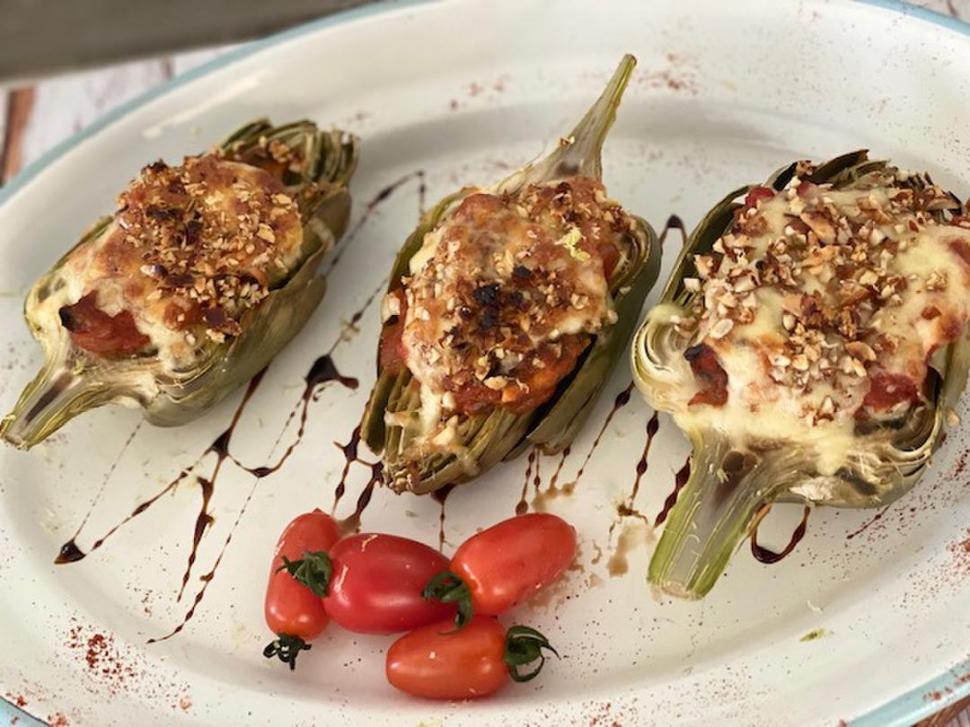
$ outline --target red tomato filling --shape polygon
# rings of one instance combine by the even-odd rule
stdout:
[[[772,189],[761,185],[750,190],[746,196],[744,202],[744,206],[748,208],[756,207],[758,202],[763,199],[772,199],[777,193]]]
[[[951,250],[959,256],[964,264],[970,267],[970,243],[963,239],[955,239],[948,244]]]
[[[687,405],[704,404],[715,406],[722,406],[727,402],[728,396],[727,386],[728,382],[728,375],[721,366],[713,349],[705,344],[701,344],[687,349],[683,355],[689,363],[699,388]]]
[[[916,402],[919,398],[919,392],[916,383],[907,376],[880,371],[870,373],[870,387],[863,401],[863,409],[876,412],[887,410],[903,402]]]
[[[516,378],[528,387],[527,393],[519,393],[512,402],[503,402],[503,392],[490,389],[478,380],[470,385],[452,392],[455,398],[457,411],[470,414],[479,413],[504,404],[512,413],[524,413],[539,406],[552,396],[560,381],[572,372],[578,358],[589,343],[589,337],[577,334],[564,336],[558,342],[562,350],[558,356],[550,346],[544,345],[534,353],[529,362],[520,365],[516,370]],[[532,359],[539,359],[542,364],[537,367],[532,363]]]
[[[128,310],[112,316],[97,308],[96,293],[91,292],[72,305],[62,307],[59,313],[62,324],[71,334],[73,342],[82,349],[101,356],[121,356],[134,354],[148,346],[151,340],[137,329],[133,316]]]
[[[379,350],[379,370],[395,377],[402,372],[405,366],[405,353],[402,339],[407,308],[407,301],[402,289],[398,289],[393,293],[399,301],[400,312],[383,326],[380,337]]]
[[[610,280],[619,260],[620,255],[617,247],[612,241],[600,243],[597,247],[597,252],[602,260],[604,275],[607,281]]]

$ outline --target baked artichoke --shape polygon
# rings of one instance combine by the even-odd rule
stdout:
[[[649,579],[667,593],[699,599],[712,588],[734,550],[773,500],[793,500],[840,507],[874,507],[888,504],[911,488],[925,471],[964,388],[970,363],[967,322],[970,311],[970,220],[958,199],[934,184],[927,174],[908,174],[883,161],[870,161],[862,150],[817,166],[799,161],[776,174],[763,186],[737,189],[715,206],[695,229],[676,264],[660,303],[650,311],[634,342],[633,367],[636,382],[652,407],[670,413],[692,443],[691,475],[674,506],[649,567]]]
[[[25,303],[25,319],[44,350],[45,364],[2,423],[3,438],[21,448],[30,448],[85,410],[113,402],[142,406],[149,422],[173,426],[192,420],[258,372],[299,331],[323,296],[326,281],[317,273],[323,255],[346,230],[351,202],[347,187],[357,161],[357,141],[338,131],[322,132],[309,120],[276,127],[262,119],[241,128],[210,153],[186,158],[181,166],[171,167],[160,161],[146,167],[121,195],[116,213],[99,221],[31,288]]]
[[[601,149],[636,61],[626,55],[604,92],[570,135],[545,159],[528,165],[490,188],[466,188],[444,198],[424,216],[397,256],[383,308],[384,321],[378,355],[378,376],[361,425],[365,441],[375,452],[383,452],[385,480],[394,490],[424,493],[466,481],[533,444],[550,453],[565,448],[583,424],[634,329],[642,304],[659,271],[659,251],[655,235],[647,223],[628,214],[606,196],[601,180]]]

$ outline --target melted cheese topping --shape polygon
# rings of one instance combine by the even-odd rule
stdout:
[[[465,411],[480,405],[534,406],[553,392],[557,382],[568,373],[587,340],[578,338],[596,332],[615,321],[605,267],[619,257],[620,236],[629,230],[630,220],[615,203],[608,201],[599,182],[586,178],[576,178],[548,185],[531,185],[514,194],[493,194],[486,191],[472,190],[423,241],[422,248],[410,259],[410,276],[403,281],[406,306],[402,338],[406,364],[421,385],[423,397],[436,396],[445,415],[457,407]],[[401,302],[387,299],[385,309],[399,311]]]
[[[187,158],[181,167],[168,167],[160,162],[146,168],[119,198],[119,209],[101,234],[70,252],[57,274],[60,283],[32,314],[45,327],[60,326],[59,311],[93,292],[99,309],[112,316],[129,311],[139,332],[148,337],[164,365],[174,370],[191,364],[195,351],[206,337],[219,341],[240,332],[238,319],[267,295],[270,287],[301,259],[302,227],[298,208],[278,180],[260,168],[210,155]]]
[[[932,353],[964,333],[970,310],[970,221],[940,211],[961,209],[949,195],[924,180],[891,171],[868,175],[839,190],[794,179],[780,194],[760,187],[750,196],[728,233],[716,242],[713,255],[696,258],[700,278],[685,280],[685,286],[700,293],[686,318],[672,310],[663,312],[690,344],[712,350],[727,379],[727,399],[721,407],[697,401],[705,382],[694,378],[685,360],[673,364],[685,380],[696,382],[669,404],[681,428],[715,427],[749,444],[797,442],[816,450],[820,474],[832,474],[847,461],[858,418],[897,418],[906,414],[918,400]]]

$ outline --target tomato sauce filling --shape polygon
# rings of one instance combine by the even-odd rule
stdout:
[[[477,193],[467,196],[450,217],[431,262],[425,264],[409,283],[416,310],[410,312],[403,290],[393,292],[395,313],[382,327],[378,358],[380,370],[393,376],[411,366],[416,378],[444,394],[447,410],[473,415],[501,407],[517,414],[534,410],[553,397],[560,383],[572,373],[594,336],[571,321],[572,333],[561,333],[556,323],[565,311],[590,318],[590,326],[600,326],[604,293],[621,264],[623,235],[628,233],[629,218],[613,203],[601,196],[602,187],[593,180],[578,178],[549,187],[529,187],[516,196]]]
[[[723,406],[727,402],[728,396],[728,376],[726,372],[721,366],[714,350],[705,344],[700,344],[689,348],[684,353],[684,357],[689,363],[699,389],[689,401],[687,405],[705,404],[717,407]]]
[[[520,392],[514,392],[514,399],[510,398],[510,390],[496,391],[473,379],[464,386],[453,390],[456,411],[467,414],[477,414],[501,406],[516,414],[525,413],[541,405],[552,396],[560,381],[571,373],[578,359],[589,343],[589,336],[577,334],[562,337],[557,348],[544,343],[535,352],[531,360],[517,368],[516,378],[528,388]],[[537,366],[533,359],[538,359],[541,363]]]
[[[919,400],[919,391],[916,383],[908,376],[881,371],[871,371],[870,376],[870,387],[863,401],[862,409],[874,412],[885,411],[903,402],[913,403]]]
[[[379,350],[379,370],[393,376],[399,375],[405,369],[405,350],[402,337],[407,309],[407,301],[402,289],[398,289],[392,293],[399,301],[399,313],[385,322],[380,335]]]
[[[539,406],[552,396],[559,382],[569,374],[575,366],[577,360],[589,343],[589,336],[569,335],[560,339],[558,350],[548,345],[541,346],[533,357],[538,363],[530,361],[519,368],[517,376],[528,388],[527,393],[519,395],[506,407],[514,413],[523,413]],[[406,367],[406,353],[402,337],[407,304],[403,291],[399,290],[393,294],[400,300],[400,312],[385,323],[381,333],[379,347],[379,370],[393,376],[399,375]],[[463,386],[450,388],[455,400],[455,410],[467,414],[476,414],[503,405],[503,392],[494,390],[475,380]]]
[[[83,297],[75,304],[61,308],[59,314],[62,324],[70,333],[72,340],[78,347],[96,355],[109,357],[132,355],[146,348],[151,340],[137,329],[133,316],[128,310],[113,316],[106,313],[97,307],[96,294],[92,292]]]

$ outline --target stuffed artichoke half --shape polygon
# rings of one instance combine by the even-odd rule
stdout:
[[[655,235],[645,221],[631,216],[607,196],[601,180],[601,148],[636,60],[626,55],[599,100],[552,154],[489,188],[466,188],[445,198],[428,212],[397,255],[384,305],[377,380],[362,423],[366,443],[384,457],[386,483],[396,490],[425,493],[470,479],[533,443],[552,453],[568,445],[588,415],[637,322],[644,299],[658,274],[659,252]]]
[[[912,487],[926,469],[965,385],[970,358],[966,324],[970,315],[970,218],[957,198],[933,184],[927,175],[907,174],[885,162],[868,160],[865,152],[855,152],[816,167],[801,161],[776,174],[765,186],[747,187],[727,195],[699,224],[677,262],[660,304],[650,311],[634,342],[633,363],[636,382],[653,407],[671,414],[693,445],[691,475],[674,507],[649,567],[649,579],[670,594],[692,598],[702,597],[715,584],[736,545],[748,534],[766,505],[780,498],[844,507],[872,507],[889,503]]]
[[[338,131],[323,132],[308,120],[277,127],[262,119],[241,128],[210,153],[186,158],[181,165],[171,167],[160,161],[146,167],[120,196],[115,214],[100,221],[32,287],[24,304],[27,324],[44,349],[45,365],[1,424],[4,438],[22,449],[34,446],[79,413],[112,401],[143,406],[147,420],[160,425],[178,425],[193,419],[259,371],[297,333],[321,299],[326,284],[317,271],[323,255],[345,231],[351,206],[347,185],[357,162],[356,140]]]

